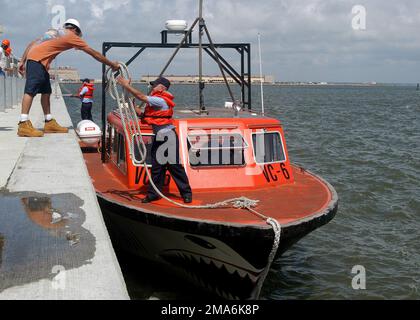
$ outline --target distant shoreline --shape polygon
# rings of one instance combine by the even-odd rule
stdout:
[[[267,86],[292,87],[336,87],[340,86],[345,87],[370,87],[393,86],[416,86],[416,83],[344,83],[331,83],[299,82],[277,82],[275,83],[265,83],[262,85]],[[82,81],[59,81],[59,84],[80,84]],[[180,85],[198,85],[198,83],[182,82],[172,82],[173,84]],[[131,82],[134,84],[142,84],[147,85],[147,83],[143,81],[135,81],[135,80]],[[226,85],[223,83],[205,83],[205,85]],[[95,80],[94,83],[101,84],[103,80]],[[257,86],[261,85],[258,83],[254,83],[251,85]],[[236,83],[228,83],[231,85],[236,85]]]

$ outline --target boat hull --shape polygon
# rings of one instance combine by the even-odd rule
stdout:
[[[137,207],[132,207],[120,203],[98,192],[98,199],[114,245],[130,253],[166,266],[195,284],[210,292],[227,299],[251,299],[256,298],[256,288],[267,265],[269,255],[273,247],[274,233],[270,225],[246,225],[198,220],[166,215],[162,213],[147,212]],[[295,243],[312,231],[329,222],[335,215],[339,206],[336,198],[324,211],[311,217],[283,226],[281,232],[281,238],[276,257],[278,258]]]

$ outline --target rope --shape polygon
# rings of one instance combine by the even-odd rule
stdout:
[[[269,255],[267,264],[258,280],[257,284],[251,295],[251,299],[259,299],[260,293],[261,295],[261,290],[269,271],[274,260],[280,244],[281,234],[281,224],[275,219],[264,215],[253,209],[252,210],[253,204],[245,200],[246,198],[241,202],[235,203],[234,207],[237,208],[245,209],[257,216],[266,221],[266,223],[272,227],[274,234],[274,240],[272,248]]]
[[[280,242],[281,236],[281,224],[275,219],[264,215],[251,208],[246,208],[247,210],[261,218],[265,220],[267,224],[271,226],[273,230],[274,234],[274,240],[273,245],[271,251],[269,255],[267,264],[263,271],[251,296],[251,299],[258,299],[260,295],[262,287],[277,253]]]
[[[258,205],[259,200],[253,200],[243,196],[226,200],[212,204],[198,205],[189,205],[177,202],[167,197],[157,188],[147,167],[146,158],[147,160],[147,149],[142,137],[142,133],[135,107],[133,99],[129,99],[129,93],[123,88],[121,95],[118,89],[117,83],[115,78],[116,74],[110,67],[106,72],[107,85],[105,89],[113,99],[117,101],[118,108],[122,122],[126,139],[130,141],[132,136],[138,148],[141,159],[139,163],[144,166],[145,171],[152,186],[159,196],[169,202],[177,206],[190,209],[206,209],[227,208],[232,207],[238,209],[244,209],[265,220],[267,224],[271,225],[275,234],[272,249],[268,258],[268,263],[263,272],[252,295],[253,299],[258,299],[261,289],[278,249],[280,243],[281,229],[280,223],[276,220],[260,213],[253,209]],[[126,79],[131,79],[130,74],[126,65],[120,62],[120,67],[119,74]],[[129,148],[129,152],[131,159],[135,159],[134,149],[132,143],[128,143]]]

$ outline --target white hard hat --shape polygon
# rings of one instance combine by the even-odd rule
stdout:
[[[64,26],[68,24],[69,24],[76,26],[81,32],[81,27],[79,21],[75,19],[69,19],[64,22]]]

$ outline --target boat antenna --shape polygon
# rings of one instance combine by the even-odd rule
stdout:
[[[263,117],[265,113],[264,102],[264,97],[263,78],[262,64],[261,45],[261,35],[262,34],[258,33],[258,37],[259,55],[260,75],[261,94],[261,99],[262,113]]]
[[[205,23],[203,17],[203,0],[199,0],[199,99],[200,113],[207,111],[204,105],[204,100],[203,91],[205,87],[205,85],[203,81],[203,48],[202,44],[203,30]]]

